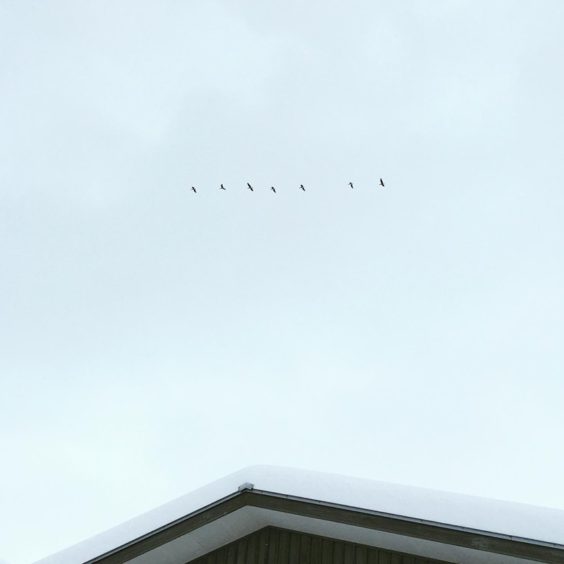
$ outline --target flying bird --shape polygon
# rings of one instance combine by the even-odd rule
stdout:
[[[348,183],[351,189],[355,188],[354,187],[352,182],[350,182]]]
[[[301,184],[300,187],[301,190],[304,191],[305,191],[305,188],[303,184]]]
[[[385,185],[381,177],[380,179],[380,183],[379,181],[380,186],[384,187]]]
[[[247,182],[247,186],[250,191],[254,191],[253,187],[251,186],[249,182]]]
[[[271,190],[275,193],[276,193],[276,190],[274,186],[271,186]]]
[[[222,183],[220,186],[221,191],[222,190],[226,190],[226,189]]]
[[[195,187],[193,186],[192,185],[191,190],[195,193],[197,193],[197,191]]]

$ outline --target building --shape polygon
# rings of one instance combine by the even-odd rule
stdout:
[[[273,467],[249,467],[43,560],[39,564],[119,563],[152,564],[395,564],[485,563],[490,564],[538,562],[564,563],[564,511],[319,473]]]

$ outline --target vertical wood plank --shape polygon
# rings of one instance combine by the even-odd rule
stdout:
[[[391,553],[391,557],[390,562],[392,564],[402,564],[402,555],[395,553]]]
[[[344,553],[343,564],[354,564],[354,545],[350,543],[345,543],[344,549]]]
[[[248,539],[243,537],[237,544],[237,557],[236,564],[247,564],[247,551]]]
[[[333,564],[333,542],[328,539],[322,539],[322,564]]]
[[[381,550],[379,552],[379,557],[378,564],[391,564],[391,553],[387,551]]]
[[[289,532],[282,530],[279,534],[278,553],[277,564],[291,564],[289,560],[290,536]]]
[[[256,532],[249,537],[249,541],[247,543],[247,560],[244,564],[257,564],[258,542],[258,537]]]
[[[217,562],[222,564],[227,562],[227,553],[228,555],[227,547],[222,547],[217,551],[216,556]]]
[[[268,548],[268,529],[262,529],[259,533],[259,537],[258,541],[259,547],[258,553],[257,564],[267,564]]]
[[[311,536],[303,534],[300,539],[300,558],[299,560],[300,564],[309,564],[310,560],[311,548]]]
[[[311,544],[310,564],[322,564],[322,541],[320,537],[312,537]]]
[[[333,560],[332,564],[343,564],[344,560],[344,545],[341,541],[337,541],[334,543],[333,552]]]
[[[289,560],[290,564],[298,564],[300,555],[300,536],[296,533],[292,533],[290,537],[290,558]]]
[[[227,553],[227,564],[236,564],[237,556],[237,543],[233,543],[229,545],[228,544]]]
[[[279,543],[279,533],[278,529],[273,528],[269,528],[269,540],[268,553],[267,560],[268,564],[277,564],[277,560]]]
[[[355,549],[355,561],[354,559],[355,564],[367,564],[367,551],[366,547],[357,545]]]
[[[367,560],[367,564],[379,564],[379,552],[381,552],[377,549],[369,548],[368,551]]]

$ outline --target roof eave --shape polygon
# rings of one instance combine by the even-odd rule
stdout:
[[[117,564],[138,557],[222,518],[242,508],[251,507],[335,523],[340,523],[382,532],[495,554],[541,562],[564,562],[564,545],[551,543],[430,521],[336,504],[261,490],[245,490],[230,495],[90,560],[86,564]]]

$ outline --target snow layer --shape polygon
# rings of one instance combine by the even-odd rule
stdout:
[[[247,482],[254,484],[254,489],[285,495],[381,512],[495,533],[564,545],[564,511],[516,503],[488,499],[337,475],[270,466],[254,466],[246,468],[172,501],[59,553],[38,562],[37,564],[74,564],[91,559],[237,492],[239,486]]]

